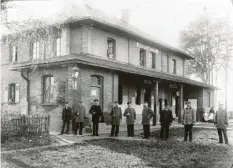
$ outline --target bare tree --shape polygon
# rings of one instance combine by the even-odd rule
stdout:
[[[182,31],[181,35],[180,42],[182,49],[186,51],[194,57],[194,60],[188,61],[186,72],[187,76],[194,74],[204,82],[209,84],[211,72],[215,69],[219,70],[218,69],[224,66],[226,61],[228,61],[228,48],[233,45],[232,41],[227,40],[232,36],[232,32],[233,28],[226,22],[228,21],[220,20],[214,21],[204,17],[202,17],[198,20],[192,22],[186,30]]]

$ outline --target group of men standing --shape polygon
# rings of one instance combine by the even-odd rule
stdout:
[[[127,102],[127,107],[123,114],[120,106],[116,100],[110,112],[112,126],[110,135],[111,137],[115,136],[117,137],[119,133],[119,128],[123,115],[126,119],[128,137],[134,137],[134,124],[136,120],[136,113],[135,109],[131,106],[131,102]],[[79,129],[79,134],[82,135],[82,131],[85,118],[86,120],[86,111],[82,101],[80,101],[78,106],[70,108],[67,101],[63,110],[62,117],[63,123],[61,133],[62,135],[64,132],[65,125],[67,125],[66,133],[68,134],[69,127],[70,121],[72,118],[72,114],[74,115],[75,125],[74,133],[76,136]],[[188,140],[192,143],[192,129],[195,122],[195,111],[191,106],[191,102],[187,102],[187,106],[184,110],[181,118],[181,122],[184,126],[184,141]],[[223,105],[221,104],[218,111],[216,112],[215,119],[215,124],[217,128],[219,137],[219,143],[223,143],[223,139],[222,134],[224,135],[225,143],[228,144],[228,142],[226,126],[228,126],[228,119],[227,112],[223,109]],[[173,121],[173,117],[172,112],[168,104],[166,104],[164,110],[161,111],[160,116],[160,121],[159,119],[161,125],[160,136],[161,139],[166,140],[169,138],[169,128]],[[99,122],[103,122],[103,113],[99,104],[98,103],[98,99],[94,99],[94,106],[93,104],[88,112],[92,115],[93,129],[93,136],[99,136],[98,131],[99,126]],[[142,112],[142,119],[141,123],[143,126],[144,138],[148,139],[150,135],[150,121],[154,114],[150,107],[148,107],[148,103],[145,101]]]

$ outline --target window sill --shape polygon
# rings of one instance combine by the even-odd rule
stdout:
[[[40,105],[45,106],[57,106],[57,104],[55,103],[43,103]]]

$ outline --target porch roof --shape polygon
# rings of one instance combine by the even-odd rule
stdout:
[[[161,80],[170,81],[182,84],[186,84],[212,89],[218,89],[217,87],[193,80],[179,76],[159,71],[153,70],[155,69],[150,69],[133,65],[134,64],[125,63],[110,59],[112,60],[110,61],[109,59],[88,54],[72,54],[68,55],[59,57],[55,57],[50,59],[43,60],[39,60],[35,62],[26,62],[20,63],[16,65],[12,65],[9,69],[15,71],[25,69],[35,69],[41,67],[47,67],[59,65],[64,64],[73,64],[77,63],[97,67],[104,68],[117,71],[134,74],[146,76],[154,78],[158,80]]]

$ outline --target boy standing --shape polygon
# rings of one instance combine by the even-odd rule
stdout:
[[[126,117],[126,121],[127,127],[128,137],[133,137],[134,135],[134,123],[136,119],[136,113],[134,109],[134,108],[131,107],[131,102],[127,102],[128,108],[126,108],[124,112],[124,116]]]
[[[110,113],[110,115],[112,118],[112,124],[111,122],[112,126],[110,137],[111,135],[111,137],[115,135],[117,138],[119,131],[120,120],[122,119],[122,111],[118,104],[118,101],[115,101],[114,103],[114,107],[112,109]]]

